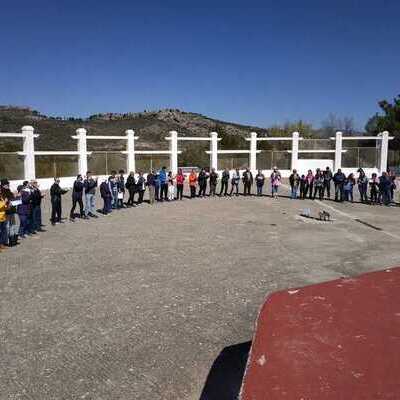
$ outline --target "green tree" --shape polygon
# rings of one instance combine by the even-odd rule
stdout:
[[[393,103],[384,100],[380,101],[378,104],[381,110],[381,114],[377,113],[372,117],[368,121],[365,128],[369,134],[377,134],[383,131],[387,131],[398,138],[400,135],[400,95],[394,98]]]
[[[393,99],[393,104],[385,100],[378,102],[378,104],[381,110],[381,113],[377,113],[369,119],[365,127],[368,134],[372,135],[376,135],[383,131],[387,131],[396,138],[391,142],[391,148],[394,149],[394,148],[399,149],[400,147],[400,95],[399,95]]]

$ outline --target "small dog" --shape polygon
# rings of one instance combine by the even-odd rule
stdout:
[[[323,210],[319,212],[319,219],[322,221],[328,221],[332,220],[330,218],[330,213],[326,212],[328,211]]]

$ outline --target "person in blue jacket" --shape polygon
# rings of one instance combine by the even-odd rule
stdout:
[[[167,202],[168,198],[168,180],[166,168],[164,165],[159,173],[160,195],[160,201],[166,200]]]

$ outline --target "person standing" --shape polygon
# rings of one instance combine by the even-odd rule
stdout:
[[[176,176],[177,197],[177,199],[182,200],[183,198],[183,193],[185,177],[181,168],[178,169],[178,173]]]
[[[230,173],[228,169],[226,167],[222,173],[221,182],[221,187],[219,195],[220,197],[224,192],[224,196],[227,196],[228,186],[230,175]]]
[[[342,169],[338,169],[336,173],[335,173],[333,177],[333,181],[335,186],[335,201],[340,201],[341,203],[344,199],[344,185],[346,178],[344,174],[341,170]]]
[[[70,213],[70,221],[73,222],[75,221],[75,209],[77,204],[79,204],[80,214],[80,218],[86,218],[83,209],[83,202],[82,200],[84,187],[83,180],[82,176],[79,174],[73,185],[72,196],[72,207]]]
[[[261,169],[259,169],[257,175],[256,173],[255,179],[257,191],[257,196],[262,196],[263,188],[263,187],[265,183],[265,177]]]
[[[202,168],[198,176],[199,191],[198,195],[199,197],[203,197],[206,196],[207,180],[208,177],[204,168]]]
[[[306,176],[305,196],[304,198],[306,198],[308,192],[309,198],[310,199],[312,199],[313,193],[313,188],[314,176],[311,170],[308,170],[308,172]]]
[[[51,224],[53,225],[57,224],[62,223],[62,196],[69,191],[60,187],[60,179],[56,177],[53,184],[50,189],[50,195],[52,208],[51,219]]]
[[[218,174],[215,170],[213,167],[209,176],[209,182],[210,190],[209,195],[214,197],[216,194],[216,190],[218,182]]]
[[[369,181],[370,193],[370,200],[371,204],[377,204],[380,202],[379,195],[379,180],[376,173],[372,173],[371,180]]]
[[[19,234],[22,239],[27,235],[32,234],[30,222],[31,214],[31,192],[28,186],[28,181],[24,181],[22,185],[17,188],[19,196],[21,203],[17,207],[18,216],[20,221],[20,225]]]
[[[149,204],[152,205],[154,204],[155,200],[155,177],[154,172],[155,171],[151,170],[150,171],[147,175],[146,182],[147,188],[148,186],[149,200]]]
[[[41,203],[44,196],[41,192],[39,188],[38,182],[35,180],[36,181],[32,181],[31,201],[32,207],[32,212],[33,230],[37,232],[45,232],[42,228],[42,222]]]
[[[358,171],[359,174],[357,179],[357,183],[360,196],[360,199],[362,203],[367,203],[368,201],[368,197],[367,193],[368,189],[368,179],[364,171],[360,168]]]
[[[128,189],[129,197],[127,203],[128,208],[129,207],[134,206],[134,201],[136,186],[135,173],[131,171],[128,176],[125,184],[127,191]]]
[[[138,198],[138,205],[139,205],[143,203],[144,193],[145,193],[146,181],[141,171],[139,171],[139,174],[138,179],[136,185],[136,189],[139,195]]]
[[[354,175],[351,173],[346,179],[344,183],[344,190],[345,200],[353,202],[353,189],[355,182]]]
[[[154,182],[155,196],[155,200],[158,201],[160,200],[160,196],[159,198],[160,192],[160,186],[159,173],[160,172],[156,171],[154,173]]]
[[[159,174],[160,190],[160,201],[168,200],[168,178],[166,168],[167,167],[163,166]]]
[[[390,205],[391,197],[391,188],[392,182],[388,175],[386,171],[383,171],[381,177],[379,177],[379,189],[383,203],[384,205],[388,206]]]
[[[119,175],[117,179],[117,208],[125,208],[124,203],[125,186],[125,182],[124,173],[125,173],[123,169],[119,170]]]
[[[86,178],[83,183],[85,196],[85,210],[84,208],[85,216],[86,218],[91,217],[93,218],[97,218],[97,215],[95,213],[95,195],[98,182],[97,178],[92,177],[91,171],[87,171]]]
[[[392,170],[391,169],[388,173],[388,176],[391,182],[390,191],[390,202],[396,203],[395,202],[395,191],[397,186],[396,185],[396,175],[394,171]]]
[[[18,232],[19,232],[16,219],[17,211],[17,207],[10,202],[17,200],[15,195],[10,189],[9,183],[8,179],[5,178],[0,181],[0,190],[3,194],[3,198],[7,199],[8,203],[8,207],[6,211],[6,218],[7,238],[9,246],[14,246],[18,244]]]
[[[116,175],[116,171],[112,171],[111,175],[111,179],[109,179],[109,183],[110,191],[112,195],[112,200],[111,198],[112,204],[112,209],[117,209],[118,197],[118,187]]]
[[[271,191],[272,197],[277,198],[278,198],[278,193],[279,187],[281,184],[281,175],[277,167],[274,167],[270,177],[271,187]]]
[[[174,177],[171,170],[168,173],[168,201],[172,201],[175,200],[175,192],[174,181]]]
[[[297,195],[300,181],[300,177],[296,169],[293,169],[292,173],[289,178],[289,181],[291,189],[291,198],[293,199],[297,199]]]
[[[196,197],[196,196],[197,176],[195,171],[193,168],[189,176],[189,183],[190,191],[190,195],[192,199]]]
[[[236,192],[236,196],[239,196],[239,190],[240,176],[240,172],[238,168],[234,171],[234,172],[231,179],[231,186],[230,195],[231,197],[235,189]]]
[[[9,207],[9,201],[5,196],[5,195],[4,191],[0,189],[0,252],[6,249],[8,244],[9,239],[8,238],[8,226],[7,215],[6,213]]]
[[[329,167],[326,167],[325,171],[323,172],[324,184],[323,192],[323,196],[325,196],[325,190],[327,194],[327,198],[330,199],[330,190],[332,178],[332,172]]]
[[[300,178],[300,199],[304,200],[305,198],[306,200],[307,190],[307,180],[305,175],[303,173]]]
[[[244,188],[244,196],[250,195],[251,193],[251,189],[253,182],[253,176],[249,168],[246,168],[242,176],[242,180]]]
[[[320,201],[324,200],[323,199],[324,187],[324,178],[323,174],[319,168],[318,168],[314,177],[314,182],[313,180],[314,185],[314,189],[313,198],[315,200],[317,193]]]
[[[112,194],[110,188],[109,181],[113,178],[110,176],[109,178],[103,181],[100,185],[100,194],[103,200],[103,215],[107,215],[112,212]]]

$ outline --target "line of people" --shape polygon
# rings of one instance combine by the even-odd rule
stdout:
[[[311,169],[306,175],[299,175],[295,169],[289,177],[292,198],[309,199],[315,199],[317,196],[320,201],[326,198],[331,199],[331,185],[334,184],[334,200],[340,202],[347,201],[354,202],[354,187],[357,186],[359,192],[360,200],[363,203],[390,205],[394,200],[394,193],[396,189],[396,176],[392,171],[386,172],[385,170],[379,178],[376,173],[372,173],[371,178],[367,177],[363,169],[358,169],[358,174],[357,179],[352,172],[347,177],[339,168],[334,175],[328,166],[324,171],[317,169],[314,175]]]
[[[144,200],[144,193],[148,191],[148,201],[152,205],[156,202],[183,200],[184,186],[188,183],[191,198],[210,196],[239,196],[239,185],[243,183],[243,196],[250,196],[254,184],[256,188],[255,195],[263,196],[266,178],[260,169],[254,177],[248,167],[241,173],[238,168],[231,173],[228,169],[222,170],[221,178],[214,168],[210,172],[203,168],[197,173],[194,168],[186,177],[181,167],[175,175],[164,166],[158,171],[151,171],[145,176],[141,171],[137,174],[131,171],[126,180],[124,170],[115,171],[98,186],[98,180],[89,170],[85,177],[78,175],[72,186],[72,206],[68,215],[72,223],[78,215],[81,219],[98,218],[97,211],[107,216],[115,209],[140,206]],[[380,177],[375,172],[369,179],[363,170],[359,168],[357,178],[352,174],[346,176],[340,169],[334,174],[327,166],[325,170],[316,169],[315,175],[310,169],[306,175],[301,175],[294,169],[289,177],[290,193],[291,199],[331,199],[331,185],[333,184],[335,201],[353,201],[353,190],[357,185],[361,202],[365,203],[390,205],[394,200],[394,194],[396,187],[396,175],[392,172],[383,172]],[[18,242],[18,238],[23,238],[43,231],[41,204],[45,194],[42,193],[36,180],[23,182],[17,189],[16,193],[11,192],[8,179],[1,179],[0,184],[0,252],[8,246],[15,246]],[[61,188],[59,178],[55,178],[50,190],[51,216],[50,221],[53,226],[62,222],[62,197],[70,190]],[[283,176],[275,166],[269,177],[271,196],[277,199]],[[104,205],[101,210],[96,210],[96,193],[98,188]],[[80,214],[75,214],[78,205]],[[217,194],[218,183],[221,188]]]

